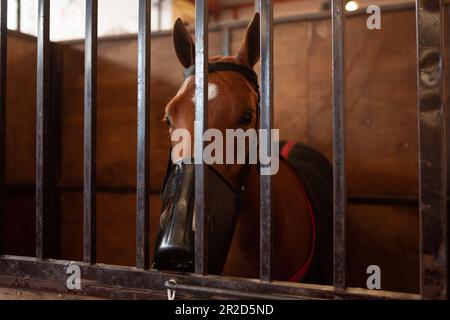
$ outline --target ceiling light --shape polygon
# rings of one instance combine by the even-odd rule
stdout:
[[[345,6],[345,10],[348,11],[354,11],[358,9],[359,7],[358,3],[355,1],[348,1]]]

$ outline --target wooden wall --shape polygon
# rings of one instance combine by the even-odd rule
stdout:
[[[34,240],[35,230],[34,220],[35,216],[34,202],[35,164],[35,114],[36,96],[35,92],[36,80],[36,44],[34,38],[12,32],[8,34],[7,86],[6,135],[6,181],[7,186],[6,209],[7,214],[4,218],[1,232],[2,248],[5,252],[16,254],[33,254],[35,244]]]
[[[369,31],[365,26],[365,17],[351,17],[347,25],[348,89],[347,113],[348,117],[348,192],[354,196],[399,197],[416,197],[418,188],[415,32],[414,10],[383,13],[382,31]],[[98,145],[98,254],[100,262],[133,265],[135,252],[135,202],[137,41],[135,37],[106,38],[99,42]],[[331,45],[330,20],[323,19],[275,25],[275,125],[280,129],[281,139],[292,139],[308,143],[321,151],[331,159]],[[383,269],[383,289],[418,291],[418,246],[419,236],[417,206],[354,205],[348,207],[350,285],[365,286],[367,265],[378,264]],[[59,204],[61,230],[60,253],[63,258],[75,260],[82,257],[82,175],[83,113],[83,42],[59,43],[53,60],[58,83],[54,105],[57,109],[60,122],[60,166],[57,180],[61,189]],[[18,36],[10,36],[10,71],[8,98],[8,140],[7,179],[12,184],[34,184],[34,116],[35,46],[32,42],[23,50]],[[165,125],[160,121],[165,105],[176,92],[182,81],[182,69],[176,59],[170,35],[159,35],[152,38],[151,129],[151,186],[155,193],[151,198],[153,217],[157,217],[160,203],[157,194],[162,182],[168,154],[168,136]],[[223,37],[219,31],[210,34],[210,55],[221,54]],[[31,210],[22,209],[23,202],[18,201],[7,213],[27,212],[29,225],[33,226],[34,213],[32,202],[26,204]],[[243,36],[243,28],[232,31],[232,49],[236,50]]]

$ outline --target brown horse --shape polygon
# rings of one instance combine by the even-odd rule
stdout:
[[[305,180],[301,176],[289,159],[286,149],[292,149],[292,144],[287,144],[283,151],[285,159],[281,159],[278,173],[273,178],[273,277],[277,280],[307,281],[325,283],[330,281],[332,268],[330,234],[329,226],[324,227],[329,221],[329,206],[324,206],[328,212],[322,217],[316,218],[321,212],[312,212],[319,206],[321,201],[329,203],[330,193],[317,201],[318,205],[314,207],[311,198],[321,196],[317,193],[311,196],[314,191],[314,183],[319,188],[330,181],[329,171],[323,175],[326,181],[314,181],[314,177],[309,179],[311,188],[306,192]],[[259,277],[259,179],[257,166],[246,164],[217,164],[213,167],[236,189],[240,188],[239,181],[246,171],[246,191],[243,197],[243,207],[238,218],[223,273],[224,275],[255,278]],[[240,129],[258,128],[259,93],[242,73],[224,70],[209,74],[208,128],[216,128],[225,134],[226,129]],[[194,138],[195,94],[195,77],[191,75],[187,77],[176,95],[166,106],[164,119],[167,123],[170,133],[181,128],[188,130]],[[259,40],[259,15],[256,14],[248,27],[243,43],[235,56],[216,56],[209,59],[209,63],[226,62],[253,69],[259,58],[260,53]],[[179,60],[185,68],[189,68],[195,64],[195,45],[191,36],[179,18],[174,25],[173,36],[176,53]],[[310,148],[294,145],[301,153],[298,158],[304,158],[312,166],[320,162],[328,164],[326,160]],[[190,156],[188,151],[180,157]],[[307,159],[308,153],[315,155]]]

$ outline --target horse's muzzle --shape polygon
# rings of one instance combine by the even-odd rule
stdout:
[[[160,230],[156,242],[154,257],[154,267],[158,269],[190,272],[194,271],[195,244],[194,215],[194,189],[195,165],[181,161],[172,165],[166,177],[162,193],[163,204],[160,221]],[[204,214],[209,214],[208,225],[208,274],[221,274],[223,270],[229,250],[239,211],[238,195],[229,183],[214,169],[210,166],[206,166],[206,172],[208,190],[207,195],[208,212]]]

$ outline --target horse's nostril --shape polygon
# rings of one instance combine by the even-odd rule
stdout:
[[[186,248],[167,247],[165,248],[159,248],[155,253],[155,268],[162,270],[166,270],[188,272],[193,272],[194,268],[193,267],[194,264],[193,253],[191,250],[186,250]]]

